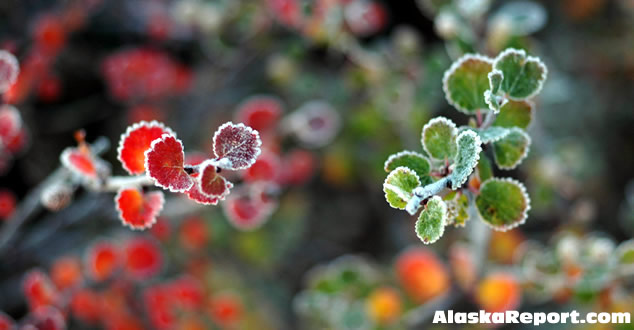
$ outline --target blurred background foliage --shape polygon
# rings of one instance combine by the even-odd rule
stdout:
[[[306,149],[312,154],[310,172],[302,183],[282,187],[277,199],[278,206],[267,221],[255,231],[243,231],[232,226],[220,206],[197,207],[170,195],[162,220],[168,234],[130,231],[118,222],[111,195],[80,190],[71,205],[57,213],[38,209],[0,250],[0,309],[18,321],[30,313],[21,287],[26,273],[33,268],[49,269],[61,256],[85,256],[96,240],[116,241],[148,236],[160,243],[166,265],[154,278],[132,283],[141,290],[188,274],[201,283],[210,300],[226,291],[239,297],[241,311],[235,322],[231,313],[202,318],[204,327],[247,329],[280,328],[417,328],[430,321],[424,307],[464,310],[489,307],[485,283],[507,283],[495,271],[511,273],[523,296],[501,298],[521,305],[522,310],[571,310],[560,302],[595,310],[633,310],[632,276],[613,279],[614,265],[596,267],[597,256],[618,255],[616,246],[634,236],[634,93],[634,2],[626,0],[498,1],[406,1],[322,0],[318,1],[96,0],[57,1],[5,0],[0,5],[0,47],[15,54],[22,64],[19,84],[4,99],[18,108],[28,131],[28,147],[4,163],[0,186],[15,195],[18,205],[59,166],[59,153],[73,142],[73,132],[84,128],[89,142],[105,135],[112,145],[103,156],[117,175],[123,173],[116,158],[116,144],[128,125],[142,119],[158,119],[173,128],[188,147],[210,154],[212,134],[219,125],[234,118],[239,103],[256,94],[277,96],[287,115],[311,100],[324,100],[336,111],[341,126],[333,140],[317,147],[288,132],[283,120],[273,140],[277,154]],[[525,181],[533,204],[526,224],[507,233],[481,234],[468,223],[465,230],[448,229],[443,240],[425,248],[413,232],[414,219],[390,208],[382,196],[383,164],[388,155],[403,149],[420,150],[420,129],[431,118],[442,114],[462,126],[468,122],[445,101],[441,84],[443,72],[463,53],[478,52],[491,56],[508,47],[522,48],[544,60],[550,73],[535,109],[535,119],[528,130],[534,142],[527,161],[508,175]],[[591,274],[583,269],[597,270],[599,280],[584,279],[571,288],[560,283],[563,275]],[[417,272],[439,274],[430,287],[417,287]],[[116,71],[130,60],[132,50],[142,50],[136,69]],[[91,326],[70,316],[66,321],[70,329]],[[145,310],[142,302],[128,296],[129,310]],[[411,268],[398,265],[409,256],[424,265]],[[151,317],[139,317],[143,329],[158,327]],[[121,54],[122,63],[108,69],[107,60]],[[116,285],[109,282],[94,285],[105,292]],[[487,242],[480,243],[472,237],[474,231]],[[189,233],[185,224],[200,221]],[[15,218],[8,217],[0,232]]]

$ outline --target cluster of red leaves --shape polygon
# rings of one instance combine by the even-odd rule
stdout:
[[[146,174],[157,186],[170,191],[185,194],[194,201],[205,205],[214,204],[225,199],[234,185],[219,174],[220,169],[235,170],[248,168],[254,164],[260,153],[261,142],[257,131],[242,124],[224,123],[213,136],[214,157],[186,162],[183,144],[172,130],[160,123],[154,122],[140,122],[129,127],[120,140],[118,151],[118,158],[127,172],[132,175]],[[142,229],[150,227],[154,224],[163,204],[163,193],[159,191],[146,193],[134,187],[120,189],[115,199],[120,217],[124,224],[134,229]]]
[[[307,13],[301,0],[268,0],[267,3],[269,8],[277,20],[282,24],[288,27],[296,30],[308,36],[315,35],[315,31],[325,29],[325,25],[332,25],[332,15],[327,14],[333,10],[342,10],[344,14],[342,28],[355,35],[363,37],[374,34],[378,32],[385,27],[388,21],[388,16],[385,8],[380,2],[373,0],[318,0],[311,4],[311,8],[310,13]]]
[[[102,70],[113,98],[122,101],[155,99],[178,94],[187,90],[190,84],[192,73],[188,68],[176,62],[164,53],[155,50],[142,48],[121,51],[111,55],[102,62]]]
[[[163,264],[163,255],[157,243],[152,239],[145,237],[132,237],[121,242],[101,241],[91,246],[83,260],[76,256],[64,256],[55,260],[47,273],[39,269],[30,270],[23,280],[23,289],[30,311],[26,323],[31,325],[36,329],[64,329],[66,325],[66,316],[70,315],[85,324],[95,325],[100,323],[107,329],[143,329],[139,316],[134,314],[128,304],[131,296],[130,286],[142,283],[155,276],[160,272]],[[179,282],[173,286],[178,294],[172,298],[178,301],[187,301],[190,297],[190,285]],[[13,324],[13,320],[0,313],[0,330],[3,324]]]

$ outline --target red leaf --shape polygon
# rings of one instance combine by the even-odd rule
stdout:
[[[275,208],[275,202],[264,202],[261,198],[261,196],[253,196],[244,191],[239,191],[228,196],[226,200],[222,205],[225,213],[231,224],[237,228],[243,230],[252,230],[261,226],[268,218]]]
[[[263,152],[258,158],[256,162],[252,166],[245,170],[244,175],[244,180],[249,182],[262,181],[276,181],[280,175],[281,165],[279,156],[271,152]]]
[[[0,93],[3,93],[7,91],[11,85],[13,85],[17,79],[19,72],[19,64],[17,60],[14,55],[4,50],[0,50]]]
[[[104,165],[98,163],[98,160],[87,150],[80,148],[69,147],[63,151],[60,157],[62,164],[73,173],[79,175],[82,179],[90,181],[98,179],[99,173],[99,167]]]
[[[145,194],[137,189],[133,188],[125,188],[120,190],[115,197],[115,201],[119,216],[125,226],[135,229],[143,229],[150,228],[156,221],[156,219],[163,207],[164,201],[164,196],[162,191],[158,191],[150,192]]]
[[[255,96],[249,98],[239,105],[236,115],[236,120],[261,132],[263,132],[274,128],[278,121],[282,113],[282,106],[280,102],[277,98],[269,96]]]
[[[258,131],[255,130],[242,124],[235,124],[228,122],[218,128],[213,138],[213,146],[215,155],[220,159],[217,163],[218,167],[234,170],[241,169],[245,169],[251,166],[255,162],[261,151],[261,142]]]
[[[200,171],[201,174],[198,182],[199,186],[199,190],[205,195],[212,198],[217,198],[220,200],[224,200],[225,196],[229,194],[229,190],[233,187],[233,183],[229,182],[222,176],[217,173],[217,168],[209,161],[205,161],[207,162],[202,163]]]
[[[121,135],[118,150],[118,158],[127,172],[133,175],[145,172],[145,152],[150,148],[153,141],[162,137],[163,134],[168,134],[175,136],[174,132],[169,128],[158,122],[154,121],[149,122],[141,121],[128,127],[125,133]]]
[[[211,197],[207,196],[201,192],[198,184],[194,184],[186,193],[189,198],[194,201],[200,204],[207,205],[217,205],[220,198],[216,197]]]
[[[86,266],[88,274],[95,282],[100,282],[108,278],[119,268],[121,260],[120,259],[120,253],[115,245],[107,241],[101,241],[92,246],[87,252],[86,257]]]
[[[184,171],[184,152],[182,142],[172,135],[168,134],[164,134],[161,138],[153,141],[150,148],[145,153],[145,168],[148,174],[154,181],[157,186],[167,189],[173,192],[184,192],[190,189],[194,184],[194,180]]]

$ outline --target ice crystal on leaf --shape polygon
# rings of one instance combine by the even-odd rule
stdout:
[[[174,132],[170,128],[166,127],[161,123],[154,121],[150,122],[142,121],[130,126],[121,136],[118,149],[118,158],[121,162],[123,167],[128,173],[133,175],[138,174],[142,174],[145,170],[145,152],[150,148],[153,141],[162,137],[163,134],[169,134],[176,137]]]
[[[200,171],[199,182],[198,182],[200,191],[208,197],[212,198],[216,198],[223,200],[233,186],[232,182],[228,182],[221,174],[217,173],[217,168],[213,165],[211,161],[207,161],[203,163],[202,162]]]

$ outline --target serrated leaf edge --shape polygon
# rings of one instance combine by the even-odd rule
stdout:
[[[149,174],[148,153],[154,150],[155,146],[159,143],[170,137],[172,137],[180,144],[181,148],[181,152],[184,160],[184,147],[182,141],[174,136],[167,133],[164,133],[159,139],[155,139],[151,144],[150,148],[144,152],[144,156],[145,160],[144,161],[144,166],[146,170],[146,176],[150,178],[156,186],[163,188],[172,192],[181,193],[188,191],[195,184],[194,180],[190,178],[190,182],[189,187],[181,190],[179,189],[174,189],[170,187],[165,186],[161,184]]]
[[[474,59],[484,61],[492,65],[493,66],[494,60],[486,56],[479,54],[468,53],[464,55],[454,62],[445,72],[442,80],[443,90],[445,98],[449,104],[459,111],[468,115],[474,115],[468,109],[461,107],[454,102],[450,97],[448,82],[450,76],[466,61]]]
[[[118,190],[114,198],[115,208],[116,208],[119,219],[123,225],[123,226],[128,227],[133,230],[138,230],[140,231],[151,228],[157,221],[158,216],[162,210],[164,206],[165,202],[165,197],[163,192],[159,190],[155,191],[151,191],[146,193],[141,192],[142,195],[147,194],[160,194],[161,198],[161,203],[154,216],[152,221],[144,226],[135,226],[130,223],[126,222],[123,217],[123,210],[119,206],[118,200],[121,196],[122,192],[129,189],[136,189],[129,187],[125,187]]]
[[[207,160],[200,164],[199,171],[199,175],[195,183],[200,193],[208,198],[216,198],[220,201],[225,200],[226,196],[229,195],[231,189],[234,185],[223,176],[223,181],[225,182],[226,188],[222,195],[210,195],[204,192],[202,188],[203,184],[203,174],[206,168],[210,166],[216,167],[213,160]],[[219,175],[221,174],[216,174]]]
[[[518,160],[510,166],[501,166],[498,162],[496,153],[494,151],[493,154],[495,163],[499,169],[506,170],[512,170],[516,168],[521,164],[528,155],[532,142],[531,136],[522,129],[518,127],[509,128],[509,131],[502,139],[507,136],[513,131],[517,131],[524,135],[527,139],[526,147],[524,152]],[[501,140],[501,139],[494,141],[497,142]]]
[[[426,242],[419,234],[419,230],[418,229],[422,221],[420,218],[426,209],[422,211],[417,220],[415,224],[415,232],[418,238],[426,245],[435,243],[437,241],[443,236],[447,221],[447,206],[440,196],[435,195],[427,202],[428,204],[432,201],[436,200],[441,202],[441,207],[443,210],[443,217],[441,221],[442,225],[441,224],[440,232],[438,236],[435,240],[431,240]]]
[[[134,172],[129,169],[122,159],[122,153],[124,146],[124,141],[130,136],[131,132],[143,127],[147,127],[151,128],[156,127],[162,128],[165,132],[164,134],[171,134],[175,137],[177,137],[175,132],[173,130],[162,123],[155,120],[150,121],[141,121],[133,124],[127,127],[126,131],[120,135],[119,143],[117,149],[117,158],[122,165],[125,171],[132,175],[136,175],[144,172],[138,173]]]
[[[232,165],[230,160],[226,158],[222,158],[214,164],[219,167],[230,170],[239,170],[248,168],[254,164],[261,153],[261,148],[262,142],[258,131],[252,128],[241,123],[235,124],[230,121],[223,124],[217,128],[212,139],[213,148],[214,156],[219,157],[216,150],[216,141],[217,137],[223,129],[230,126],[233,127],[237,127],[246,129],[249,133],[254,134],[256,138],[256,143],[254,156],[249,165],[239,167],[235,167]]]
[[[422,131],[421,132],[421,144],[426,153],[432,158],[435,158],[429,151],[426,145],[425,144],[424,140],[426,130],[433,125],[434,125],[439,122],[441,122],[448,125],[452,128],[452,135],[456,136],[458,134],[458,130],[455,123],[451,120],[443,116],[440,116],[433,118],[426,123],[423,127]]]
[[[548,75],[548,71],[547,67],[543,61],[539,57],[527,55],[525,50],[512,48],[508,48],[503,51],[494,59],[493,64],[493,69],[497,71],[497,65],[500,60],[505,56],[509,54],[515,54],[519,55],[525,59],[524,65],[529,62],[533,62],[537,63],[542,70],[542,74],[540,78],[539,83],[537,87],[534,92],[527,96],[522,98],[516,98],[512,97],[507,93],[507,98],[517,101],[526,100],[531,98],[538,94],[541,90],[546,80]]]
[[[384,170],[387,172],[391,172],[388,168],[389,165],[394,159],[409,155],[412,156],[416,156],[420,157],[424,159],[429,163],[429,160],[425,156],[420,153],[412,151],[406,150],[390,155],[384,164]]]
[[[519,226],[525,223],[528,217],[528,213],[531,209],[531,202],[530,197],[523,183],[519,181],[512,178],[500,178],[492,177],[483,182],[480,187],[480,191],[488,183],[494,181],[505,182],[509,182],[514,184],[518,186],[521,190],[522,194],[526,200],[526,207],[522,214],[520,219],[508,225],[498,226],[493,225],[488,222],[484,220],[484,218],[481,214],[479,209],[475,204],[474,206],[479,216],[481,221],[494,230],[504,232],[510,230]]]

